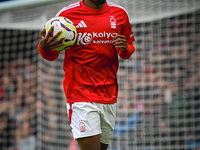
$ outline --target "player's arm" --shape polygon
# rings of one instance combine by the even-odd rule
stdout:
[[[40,40],[38,46],[38,50],[41,56],[46,59],[50,61],[52,61],[58,58],[60,52],[58,51],[54,51],[53,49],[57,47],[59,47],[63,45],[62,41],[64,38],[64,37],[60,39],[56,40],[55,40],[61,33],[61,31],[59,32],[55,35],[51,37],[51,34],[53,30],[54,26],[52,26],[46,36],[45,35],[45,27],[40,33]]]
[[[130,57],[135,50],[135,48],[133,44],[132,45],[132,41],[128,43],[126,37],[123,35],[121,35],[114,33],[113,43],[116,48],[117,48],[118,54],[121,58],[126,59],[130,58]]]
[[[118,54],[122,59],[126,59],[130,58],[134,51],[135,51],[135,47],[134,47],[133,43],[135,40],[132,30],[131,23],[130,25],[128,14],[124,11],[121,13],[125,16],[123,18],[122,30],[120,34],[114,34],[113,44],[114,44],[117,49]]]

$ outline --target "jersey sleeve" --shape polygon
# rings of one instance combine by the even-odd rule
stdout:
[[[59,55],[59,53],[61,52],[52,50],[48,51],[45,51],[41,49],[39,43],[38,46],[38,50],[41,56],[45,59],[49,61],[53,61],[57,59]]]
[[[126,51],[120,50],[122,49],[117,49],[118,53],[119,56],[123,59],[129,59],[134,52],[135,50],[135,48],[133,44],[128,44],[127,49]]]
[[[67,12],[69,11],[65,11],[76,6],[80,5],[79,2],[74,2],[69,5],[62,8],[55,16],[56,17],[62,16],[65,17],[67,16]]]
[[[122,59],[126,59],[130,58],[134,51],[135,51],[135,47],[134,47],[133,43],[135,40],[135,38],[133,34],[131,25],[129,21],[129,18],[126,12],[124,14],[124,25],[121,32],[121,35],[124,35],[126,37],[127,41],[128,44],[127,49],[128,50],[124,51],[120,49],[118,49],[118,54]]]
[[[135,40],[135,39],[132,29],[131,24],[130,24],[128,15],[125,11],[124,16],[124,25],[122,29],[121,34],[126,36],[128,44],[132,44]]]
[[[65,15],[65,11],[63,10],[66,10],[66,7],[63,7],[55,16],[55,17],[59,17],[63,16],[64,18]]]

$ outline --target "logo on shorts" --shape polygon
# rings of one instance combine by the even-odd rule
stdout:
[[[86,130],[85,125],[82,120],[79,120],[79,124],[80,132],[85,132]]]

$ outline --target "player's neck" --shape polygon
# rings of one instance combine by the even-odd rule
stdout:
[[[104,7],[105,5],[105,3],[100,3],[96,2],[96,3],[92,0],[83,0],[84,4],[88,7],[94,9],[100,9]]]

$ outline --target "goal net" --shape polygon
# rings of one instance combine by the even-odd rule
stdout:
[[[108,149],[113,150],[200,150],[200,0],[170,0],[166,1],[162,0],[126,0],[122,1],[118,0],[111,0],[126,9],[129,15],[136,41],[134,43],[136,50],[130,59],[126,60],[119,59],[118,82],[119,86],[116,124],[113,137]],[[46,61],[38,54],[37,47],[39,40],[39,34],[46,21],[52,17],[62,8],[75,1],[67,0],[64,2],[59,2],[11,10],[3,11],[0,10],[0,114],[0,149],[4,149],[9,148],[19,150],[79,150],[77,144],[72,137],[65,106],[65,98],[62,87],[62,81],[64,73],[62,68],[64,55],[63,51],[57,60],[52,62]]]

